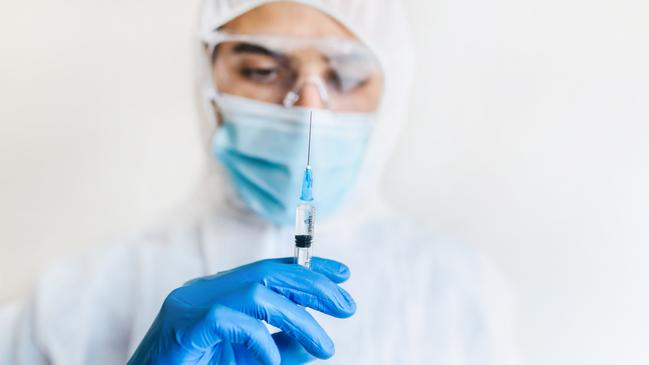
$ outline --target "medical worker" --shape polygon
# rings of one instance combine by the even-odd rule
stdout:
[[[198,90],[205,117],[202,127],[209,161],[201,187],[178,215],[158,228],[65,263],[45,274],[30,296],[19,305],[3,308],[0,317],[0,364],[294,364],[320,360],[338,364],[510,364],[513,360],[507,292],[495,273],[479,255],[464,246],[441,239],[393,212],[384,202],[380,186],[383,169],[407,113],[408,93],[413,76],[413,56],[403,10],[397,0],[309,0],[295,1],[206,0],[200,12],[198,51]],[[311,271],[292,263],[294,211],[305,161],[308,110],[313,110],[312,166],[315,178],[314,193],[318,214]]]

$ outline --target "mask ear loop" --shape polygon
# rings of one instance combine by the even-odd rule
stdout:
[[[300,97],[300,92],[307,84],[311,84],[316,87],[321,100],[324,105],[326,109],[330,109],[330,98],[323,80],[319,77],[313,75],[308,77],[308,78],[297,83],[295,87],[290,91],[286,95],[282,102],[283,106],[288,107],[292,107],[296,104]]]

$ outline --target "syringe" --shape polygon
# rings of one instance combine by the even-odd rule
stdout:
[[[296,210],[295,237],[295,251],[294,255],[296,263],[310,269],[311,255],[311,248],[314,230],[315,208],[313,204],[312,188],[313,184],[313,178],[310,163],[311,132],[312,126],[312,111],[309,118],[309,126],[308,147],[306,168],[304,173],[299,201]]]

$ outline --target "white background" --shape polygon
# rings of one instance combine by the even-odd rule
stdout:
[[[407,213],[482,249],[499,265],[518,299],[518,342],[522,359],[528,364],[649,364],[649,121],[649,2],[643,0],[408,1],[408,7],[419,52],[418,75],[410,118],[385,185],[391,200]],[[44,269],[59,258],[88,250],[106,239],[123,234],[156,220],[189,193],[197,176],[201,158],[192,88],[192,34],[197,7],[195,2],[172,1],[2,0],[0,4],[0,302],[22,297]]]

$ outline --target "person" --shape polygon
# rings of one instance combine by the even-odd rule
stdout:
[[[385,202],[380,189],[381,174],[406,114],[414,57],[403,10],[397,0],[307,0],[295,1],[205,0],[200,15],[199,95],[206,115],[202,128],[210,161],[200,188],[180,212],[160,227],[113,244],[85,256],[67,261],[43,276],[29,298],[19,305],[3,309],[1,317],[0,363],[5,364],[280,364],[325,360],[342,364],[508,364],[514,362],[511,327],[511,310],[505,285],[490,264],[466,246],[436,236],[392,210]],[[314,248],[317,253],[310,270],[292,263],[294,210],[305,160],[306,112],[313,111],[313,152],[314,194],[318,211]]]

